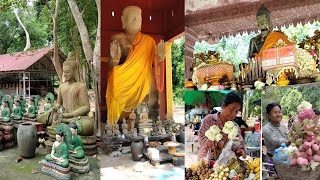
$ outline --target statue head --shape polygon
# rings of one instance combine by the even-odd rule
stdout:
[[[64,138],[63,140],[64,136],[64,133],[61,131],[57,131],[56,134],[56,141],[61,142],[63,142]]]
[[[8,107],[8,101],[7,100],[3,100],[2,103],[3,107]]]
[[[18,106],[20,105],[20,100],[19,99],[15,99],[14,102],[15,105]]]
[[[269,10],[268,10],[264,4],[262,4],[256,15],[257,23],[258,27],[260,31],[271,31],[272,29],[271,18],[271,14]]]
[[[75,73],[77,68],[77,64],[74,58],[74,55],[71,51],[68,55],[67,59],[63,63],[63,72],[65,80],[68,81],[75,80]]]
[[[131,113],[134,113],[134,109],[131,109]]]
[[[135,34],[141,31],[142,19],[141,13],[141,9],[139,7],[135,6],[128,6],[123,10],[121,18],[123,29],[125,29],[126,32],[130,34]]]
[[[126,120],[127,119],[123,118],[123,124],[126,124]]]
[[[77,134],[77,130],[78,128],[75,122],[70,122],[69,125],[69,127],[73,135],[76,135]]]

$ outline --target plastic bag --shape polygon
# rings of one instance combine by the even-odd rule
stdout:
[[[228,161],[234,158],[237,158],[236,155],[232,150],[233,142],[234,144],[233,140],[230,140],[225,146],[222,150],[222,151],[218,159],[215,163],[213,167],[213,169],[216,169],[217,167],[227,165]]]

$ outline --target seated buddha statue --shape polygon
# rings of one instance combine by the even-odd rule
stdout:
[[[68,151],[68,147],[66,143],[64,141],[64,133],[60,131],[57,131],[56,134],[56,140],[53,144],[51,154],[49,154],[45,156],[45,160],[58,165],[64,168],[67,168],[69,164],[68,155],[69,157]]]
[[[26,114],[25,112],[24,117],[31,118],[36,118],[37,114],[37,110],[35,106],[35,102],[33,101],[35,101],[33,97],[32,97],[28,100],[28,104],[26,110]]]
[[[72,123],[69,123],[70,131],[71,129],[72,135],[71,144],[73,149],[72,151],[68,151],[70,152],[69,155],[75,158],[80,159],[84,158],[85,156],[84,148],[83,143],[81,138],[77,133],[77,126],[74,122],[70,122]]]
[[[10,114],[10,109],[8,103],[8,101],[7,100],[3,100],[2,102],[1,113],[1,117],[3,122],[10,122],[11,120],[10,116],[11,112]]]
[[[122,132],[127,138],[129,134],[128,127],[128,123],[127,125],[126,120],[124,117],[123,122],[121,125]]]
[[[58,95],[57,100],[55,106],[48,111],[38,116],[37,120],[43,124],[47,125],[51,125],[53,120],[51,114],[56,113],[61,106],[62,106],[64,110],[62,114],[62,122],[67,124],[71,122],[75,118],[81,116],[82,130],[80,135],[85,136],[90,136],[94,134],[94,121],[92,117],[87,116],[90,110],[89,97],[87,88],[85,84],[80,82],[77,82],[76,77],[77,67],[77,63],[75,62],[73,53],[69,53],[67,60],[63,64],[63,74],[65,79],[64,83],[60,84],[58,91]]]
[[[109,58],[108,65],[109,69],[107,90],[106,95],[106,101],[108,112],[108,120],[113,128],[123,112],[129,112],[133,109],[136,109],[138,105],[142,102],[149,93],[151,88],[153,73],[158,66],[163,65],[166,52],[165,51],[165,45],[163,40],[157,45],[152,37],[141,32],[142,18],[142,13],[141,8],[134,6],[129,6],[123,9],[121,20],[124,31],[113,35],[111,38]]]
[[[22,109],[20,104],[20,100],[19,99],[15,99],[13,107],[13,111],[11,115],[11,117],[15,120],[22,120],[22,116],[23,114]]]
[[[256,56],[261,56],[263,50],[272,48],[278,41],[280,39],[281,39],[288,45],[293,45],[287,38],[285,35],[279,32],[272,31],[273,28],[271,20],[271,14],[264,4],[263,4],[258,11],[256,15],[257,23],[258,27],[261,32],[260,34],[250,40],[250,44],[249,48],[248,57],[250,59]]]
[[[47,96],[46,98],[46,103],[44,105],[44,111],[42,112],[46,112],[49,111],[52,107],[51,101]]]
[[[148,113],[146,107],[142,107],[142,111],[140,115],[140,122],[144,122],[148,121]]]

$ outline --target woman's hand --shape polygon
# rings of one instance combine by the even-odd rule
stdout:
[[[224,134],[222,138],[218,143],[217,145],[220,150],[222,150],[224,147],[228,140],[228,139],[227,135]]]
[[[246,155],[246,151],[242,148],[238,149],[236,151],[236,156],[238,157],[243,156],[241,157],[245,159],[247,154]]]

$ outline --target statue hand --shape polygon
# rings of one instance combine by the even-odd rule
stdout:
[[[120,60],[121,56],[121,49],[119,44],[116,40],[110,43],[110,55],[113,61],[114,60]]]
[[[157,54],[158,62],[162,62],[164,59],[166,55],[165,44],[163,40],[161,40],[157,46]]]

